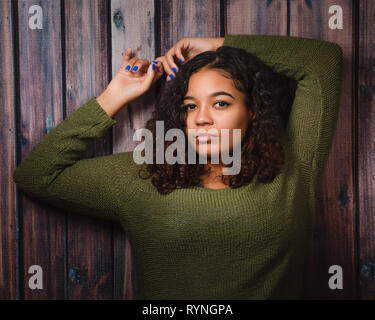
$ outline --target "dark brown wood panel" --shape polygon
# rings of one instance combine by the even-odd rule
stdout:
[[[62,120],[62,76],[61,33],[61,9],[59,1],[41,1],[26,0],[18,2],[19,73],[20,89],[20,135],[22,160],[48,131]],[[20,266],[21,298],[30,299],[63,299],[65,290],[65,213],[57,213],[54,209],[26,196],[22,196],[20,203],[22,207],[20,214],[20,248],[21,262]],[[31,265],[38,265],[42,267],[43,273],[43,289],[31,290],[28,285],[29,276],[28,271]],[[29,29],[29,19],[34,14],[29,14],[29,8],[33,5],[39,5],[43,13],[43,29]]]
[[[358,32],[359,38],[358,63],[358,106],[357,110],[358,136],[358,165],[359,233],[359,244],[360,256],[359,268],[360,276],[359,280],[360,294],[360,299],[375,299],[375,156],[374,158],[375,150],[375,41],[374,37],[375,31],[374,17],[375,13],[375,5],[374,1],[359,1],[359,28]]]
[[[15,57],[13,56],[14,42],[12,6],[11,0],[0,1],[0,12],[2,12],[2,17],[0,20],[0,58],[0,95],[2,102],[0,109],[0,135],[1,139],[0,166],[2,169],[0,172],[0,195],[2,200],[0,206],[0,299],[17,299],[17,249],[16,234],[17,230],[16,211],[16,189],[12,178],[12,174],[15,169],[16,163],[15,155],[16,145],[16,138],[15,133],[16,129],[14,121],[15,111]]]
[[[356,287],[355,215],[354,178],[352,172],[354,161],[352,153],[354,146],[352,140],[353,135],[352,114],[353,110],[352,65],[353,58],[352,25],[353,14],[352,1],[348,0],[328,1],[292,1],[290,17],[290,35],[301,37],[319,39],[338,43],[344,50],[344,76],[338,122],[332,147],[324,175],[316,191],[315,218],[314,236],[310,245],[310,252],[308,264],[307,298],[326,299],[354,299],[356,295]],[[343,289],[331,290],[328,285],[328,280],[333,275],[327,272],[332,265],[340,265],[343,271]],[[338,5],[342,8],[343,16],[343,29],[331,29],[328,24],[329,18],[333,15],[328,12],[331,5]]]
[[[65,1],[65,48],[66,70],[66,116],[71,113],[93,96],[98,96],[106,87],[108,83],[108,57],[107,6],[105,0],[92,0],[90,1]],[[67,268],[68,274],[67,299],[111,299],[113,295],[113,263],[112,240],[112,226],[110,222],[69,214],[67,228]],[[94,140],[88,151],[86,157],[96,157],[105,155],[110,153],[110,131],[104,137]]]

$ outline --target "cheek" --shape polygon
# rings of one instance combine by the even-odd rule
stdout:
[[[233,132],[233,129],[241,129],[241,137],[245,136],[246,130],[248,125],[246,116],[244,115],[240,115],[242,116],[237,117],[235,121],[230,121],[226,120],[226,122],[221,124],[220,127],[225,128],[229,128],[232,135]],[[234,118],[230,118],[228,119],[232,119]]]
[[[189,114],[185,113],[184,115],[184,119],[186,128],[191,128],[191,117],[187,115]]]
[[[230,129],[229,132],[229,140],[230,148],[232,148],[234,144],[236,144],[240,142],[239,140],[234,141],[235,137],[236,139],[240,139],[242,143],[245,136],[247,130],[248,124],[247,120],[246,115],[241,115],[241,118],[237,118],[235,122],[227,122],[227,126],[226,127]],[[235,132],[234,129],[241,129],[239,137],[237,132],[235,136],[234,137]]]

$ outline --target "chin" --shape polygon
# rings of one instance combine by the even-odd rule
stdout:
[[[198,155],[205,157],[203,156],[207,157],[208,160],[211,160],[212,157],[217,157],[218,161],[220,161],[220,150],[218,147],[214,146],[211,147],[210,144],[207,144],[207,149],[206,151],[204,145],[199,151],[199,145],[196,146],[196,150]]]
[[[214,164],[219,163],[221,159],[220,153],[222,148],[221,147],[219,142],[217,143],[211,143],[213,142],[206,143],[198,142],[194,140],[190,139],[188,139],[190,147],[191,146],[193,146],[193,149],[197,155],[201,156],[199,157],[207,158],[207,162],[210,162],[211,158],[214,158],[211,160],[215,161],[215,156],[218,159],[217,162],[214,162]],[[227,148],[223,149],[226,150]]]

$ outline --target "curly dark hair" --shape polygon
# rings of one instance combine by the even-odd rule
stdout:
[[[156,107],[152,114],[152,118],[148,120],[145,127],[156,137],[156,121],[164,121],[164,133],[173,128],[177,128],[186,132],[185,113],[183,98],[187,92],[190,76],[204,67],[211,69],[221,69],[227,72],[238,90],[245,93],[245,106],[253,113],[253,118],[249,122],[246,133],[241,143],[241,171],[235,175],[221,175],[222,181],[231,188],[237,188],[249,184],[257,173],[257,181],[265,183],[271,182],[279,174],[284,163],[284,135],[295,93],[296,82],[282,73],[279,73],[264,63],[256,56],[242,49],[226,46],[221,46],[215,51],[202,52],[181,66],[174,80],[170,81],[165,81],[166,74],[159,80],[163,84],[157,98]],[[141,178],[146,179],[152,177],[151,181],[160,194],[166,194],[177,188],[185,188],[199,185],[201,181],[200,176],[210,172],[210,167],[197,161],[196,164],[181,163],[170,164],[166,163],[156,164],[156,139],[153,139],[153,163],[147,165],[148,176],[142,177],[141,172],[139,174]],[[164,151],[170,145],[175,141],[164,141]],[[185,147],[188,143],[185,134]]]

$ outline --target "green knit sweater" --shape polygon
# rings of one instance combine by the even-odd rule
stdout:
[[[137,299],[294,299],[301,296],[308,243],[312,235],[316,186],[323,172],[330,150],[337,120],[341,86],[342,66],[342,49],[336,44],[320,40],[282,36],[258,35],[227,35],[223,44],[245,49],[256,55],[266,64],[298,81],[298,85],[287,128],[286,157],[282,172],[269,184],[254,181],[240,188],[210,189],[201,186],[177,189],[166,195],[160,195],[150,181],[139,178],[138,171],[143,165],[134,164],[132,151],[83,160],[83,154],[93,140],[103,136],[117,121],[108,116],[93,97],[60,123],[35,146],[14,172],[14,180],[22,192],[66,211],[113,220],[121,224],[130,239],[136,270]]]

